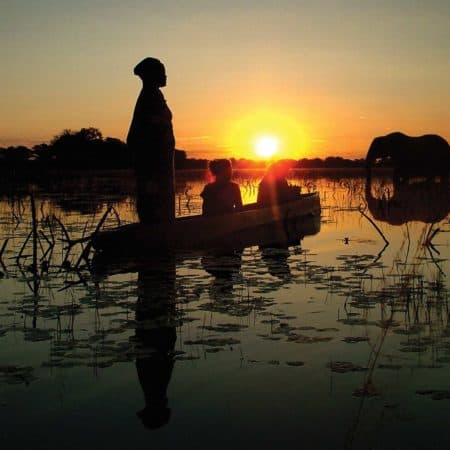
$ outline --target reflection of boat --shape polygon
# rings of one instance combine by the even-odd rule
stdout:
[[[418,221],[426,223],[435,223],[444,220],[450,210],[450,197],[449,184],[445,182],[436,183],[428,181],[423,182],[401,183],[394,183],[394,190],[391,198],[377,198],[372,195],[371,185],[370,181],[366,183],[366,201],[369,209],[374,219],[388,223],[391,225],[401,225],[411,221]]]
[[[200,256],[210,257],[213,247],[221,254],[228,254],[239,255],[242,249],[255,245],[267,247],[286,247],[300,244],[301,238],[317,234],[320,230],[320,215],[314,215],[287,220],[282,223],[274,223],[261,226],[228,235],[224,238],[211,241],[207,249],[197,249]],[[99,275],[138,271],[140,267],[153,264],[153,255],[149,253],[117,252],[100,251],[95,253],[92,266],[95,272]],[[194,253],[190,250],[178,252],[177,259],[191,257]],[[215,251],[212,255],[218,255]]]
[[[174,250],[205,248],[209,247],[219,240],[240,240],[239,234],[271,223],[283,223],[287,221],[307,217],[320,217],[320,199],[318,193],[300,194],[298,200],[268,207],[261,208],[253,204],[245,205],[244,210],[237,213],[218,216],[193,216],[178,218],[172,223],[163,223],[147,225],[139,224],[124,225],[115,229],[101,232],[93,238],[92,242],[94,249],[117,253],[132,253],[143,252],[160,248],[169,248]]]
[[[288,258],[290,254],[289,249],[285,246],[280,245],[276,247],[272,246],[266,246],[260,247],[261,253],[261,258],[267,267],[269,274],[281,280],[287,281],[291,278],[291,273],[290,268],[288,262]]]

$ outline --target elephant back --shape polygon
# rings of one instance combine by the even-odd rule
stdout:
[[[394,169],[406,173],[411,172],[411,174],[442,175],[448,174],[450,169],[450,147],[447,141],[439,135],[434,134],[430,134],[419,136],[409,136],[400,132],[395,132],[387,135],[377,137],[373,140],[366,157],[366,163],[369,168],[377,158],[390,158]]]

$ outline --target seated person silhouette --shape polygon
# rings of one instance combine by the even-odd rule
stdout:
[[[232,169],[231,162],[227,159],[217,159],[210,162],[209,167],[211,174],[215,177],[215,181],[206,185],[200,195],[203,199],[202,211],[203,215],[218,215],[236,212],[242,210],[242,201],[240,189],[238,184],[231,181],[232,175]]]
[[[286,162],[282,161],[278,161],[269,166],[266,173],[260,183],[258,188],[257,203],[262,206],[283,203],[293,200],[299,196],[299,188],[295,186],[290,186],[286,178],[291,166]]]

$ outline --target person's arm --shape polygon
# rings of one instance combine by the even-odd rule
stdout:
[[[287,180],[284,178],[279,180],[277,188],[278,190],[278,201],[283,202],[289,201],[292,197],[292,191],[289,185]]]
[[[208,194],[209,188],[208,190],[208,185],[206,185],[203,190],[200,194],[203,200],[202,205],[202,215],[208,215]]]
[[[262,180],[259,184],[258,188],[257,199],[257,204],[260,205],[264,205],[269,203],[268,194],[268,189],[267,184],[263,181]]]
[[[235,184],[234,207],[236,212],[237,211],[241,211],[243,207],[242,198],[240,188],[238,184]]]

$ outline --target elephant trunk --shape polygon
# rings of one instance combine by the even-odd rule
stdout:
[[[370,182],[372,174],[372,166],[375,161],[377,157],[377,146],[378,138],[375,138],[370,146],[366,156],[365,166],[366,168],[366,177],[369,182]]]
[[[366,159],[365,170],[366,168],[366,178],[369,185],[372,177],[372,163]]]
[[[370,181],[372,177],[372,166],[376,159],[374,155],[374,149],[373,142],[367,153],[366,160],[366,177],[368,181]]]

